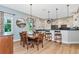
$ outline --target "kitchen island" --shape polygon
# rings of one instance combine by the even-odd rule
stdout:
[[[52,33],[52,39],[54,42],[55,38],[55,34],[54,36],[55,31],[60,31],[62,36],[61,40],[62,44],[79,44],[79,30],[53,30],[49,31]]]

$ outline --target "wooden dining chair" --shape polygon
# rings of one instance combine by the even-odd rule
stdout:
[[[18,33],[20,34],[20,45],[23,45],[23,41],[22,32]]]
[[[26,45],[28,40],[27,33],[27,32],[22,32],[23,43],[23,47],[25,47],[25,43]],[[27,44],[27,48],[28,50],[28,46]]]
[[[20,45],[23,45],[23,33],[28,33],[24,31],[19,33],[20,35]]]
[[[21,34],[22,40],[21,41],[23,42],[23,46],[24,48],[26,44],[27,48],[27,51],[29,46],[31,43],[32,47],[34,47],[33,43],[33,39],[29,37],[28,36],[27,32],[22,32],[22,36]]]
[[[43,47],[43,43],[44,35],[41,33],[36,34],[38,35],[35,40],[35,42],[37,46],[37,50],[39,50],[39,44],[42,44],[42,49]]]

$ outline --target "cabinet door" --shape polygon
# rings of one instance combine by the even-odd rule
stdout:
[[[3,54],[9,54],[13,53],[13,41],[12,36],[3,36],[5,37],[0,37],[0,53]]]
[[[1,54],[5,52],[4,43],[4,37],[0,37],[0,54]]]
[[[12,37],[6,37],[4,45],[5,47],[4,46],[5,50],[5,53],[13,53],[13,46]]]

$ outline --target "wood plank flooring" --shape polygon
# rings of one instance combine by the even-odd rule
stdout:
[[[79,54],[79,45],[78,44],[70,45],[65,44],[67,45],[63,44],[65,45],[57,43],[50,41],[45,41],[44,43],[44,47],[42,48],[40,44],[39,52],[36,47],[36,46],[33,48],[32,49],[29,45],[29,50],[27,52],[26,46],[24,49],[20,44],[20,42],[18,42],[14,43],[14,54]]]

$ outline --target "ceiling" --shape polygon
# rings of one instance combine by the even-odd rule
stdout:
[[[50,11],[50,15],[49,13],[50,17],[51,18],[53,19],[56,18],[56,8],[58,8],[58,13],[57,11],[58,18],[65,17],[67,16],[67,5],[65,4],[33,4],[32,7],[32,15],[42,18],[46,19],[47,17],[48,19],[48,11]],[[26,13],[28,13],[29,15],[30,11],[30,5],[28,4],[4,4],[1,6],[3,6],[16,10]],[[77,10],[79,6],[79,4],[70,4],[69,9],[69,15],[72,15],[72,12],[78,11]]]

